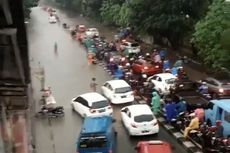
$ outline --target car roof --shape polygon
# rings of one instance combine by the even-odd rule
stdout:
[[[130,111],[133,117],[134,116],[135,116],[143,114],[153,114],[150,108],[147,104],[137,104],[128,106],[127,107]]]
[[[217,100],[212,100],[210,101],[219,107],[223,108],[223,109],[228,111],[229,113],[230,111],[230,99],[219,99],[221,100],[215,99]]]
[[[172,78],[176,78],[177,77],[170,73],[160,73],[153,76],[158,76],[165,80],[168,79]]]
[[[102,117],[86,117],[84,120],[83,127],[82,125],[81,133],[87,135],[85,134],[100,133],[105,133],[112,123],[112,118],[109,116],[104,116]]]
[[[113,87],[111,88],[125,87],[131,86],[124,80],[111,80],[106,82],[108,83]]]
[[[161,141],[158,140],[154,141],[143,141],[139,143],[142,144],[143,144],[144,150],[145,152],[143,153],[156,153],[154,152],[159,153],[172,153],[172,151],[170,145],[168,143]]]
[[[88,93],[83,94],[78,96],[81,97],[88,101],[90,103],[97,101],[101,101],[106,100],[106,98],[100,94],[96,92],[90,92]]]

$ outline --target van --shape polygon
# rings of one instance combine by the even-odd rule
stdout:
[[[148,141],[142,141],[138,142],[138,143],[135,148],[135,149],[137,152],[138,153],[172,153],[171,147],[169,143],[159,140],[152,140]]]
[[[115,153],[116,151],[116,140],[117,142],[116,136],[117,134],[113,126],[113,121],[112,117],[108,116],[104,116],[102,117],[87,117],[85,118],[77,141],[77,145],[76,152],[79,153]]]
[[[214,127],[216,120],[221,120],[223,128],[224,128],[223,134],[225,137],[230,136],[230,99],[221,99],[219,100],[211,100],[208,105],[208,107],[205,111],[205,121],[208,123],[206,124],[213,125]]]

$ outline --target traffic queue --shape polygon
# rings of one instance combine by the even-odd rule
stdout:
[[[222,95],[210,92],[209,83],[204,80],[194,81],[190,80],[185,71],[183,66],[187,59],[183,58],[178,59],[174,64],[171,64],[167,58],[167,51],[162,49],[156,48],[150,53],[142,51],[140,45],[133,37],[130,29],[128,28],[116,35],[114,41],[107,42],[105,38],[99,36],[99,31],[95,28],[90,28],[85,30],[85,34],[82,30],[79,34],[77,29],[76,31],[77,39],[86,49],[87,54],[92,56],[88,57],[89,64],[97,64],[104,63],[104,69],[113,76],[114,80],[109,81],[103,85],[102,88],[102,94],[113,104],[118,104],[123,103],[122,97],[115,102],[113,95],[104,91],[115,92],[110,90],[117,89],[110,84],[108,82],[124,81],[132,88],[127,90],[129,93],[132,89],[134,95],[138,95],[144,98],[151,109],[155,117],[162,115],[164,115],[167,121],[179,131],[183,131],[185,139],[190,139],[202,146],[205,152],[228,152],[229,150],[230,134],[228,122],[230,118],[221,118],[221,114],[216,118],[211,117],[210,112],[217,114],[216,110],[212,110],[210,105],[222,105],[217,108],[226,113],[226,117],[230,115],[230,111],[225,105],[229,106],[230,86],[230,81],[223,84],[226,88]],[[126,122],[131,121],[131,127],[128,123],[123,125],[128,129],[129,134],[144,135],[143,128],[138,134],[136,127],[142,125],[134,124],[136,119],[127,121],[127,115],[134,114],[138,116],[145,113],[145,120],[147,117],[148,107],[132,105],[121,109],[121,116],[125,123]],[[150,134],[151,128],[145,134]],[[136,108],[133,112],[131,107]],[[137,110],[141,109],[137,114]],[[123,83],[116,83],[121,85]],[[133,100],[130,98],[129,102]],[[79,27],[83,27],[81,24]]]
[[[162,48],[155,48],[150,52],[146,52],[142,50],[140,38],[133,36],[132,29],[128,28],[121,29],[114,37],[113,41],[108,42],[105,37],[101,36],[97,28],[87,28],[84,24],[75,26],[70,31],[70,36],[84,46],[86,53],[86,57],[89,66],[96,65],[103,65],[105,70],[114,78],[105,82],[101,88],[101,93],[97,93],[97,87],[96,78],[93,78],[90,86],[93,91],[77,96],[71,100],[71,105],[74,111],[78,112],[85,119],[77,142],[77,152],[81,153],[90,152],[115,152],[116,148],[116,132],[113,126],[113,105],[128,103],[132,104],[124,107],[120,111],[122,123],[130,136],[137,136],[157,134],[159,131],[159,127],[157,117],[164,116],[167,122],[183,133],[185,139],[189,139],[202,146],[203,152],[230,152],[230,98],[230,79],[217,85],[213,85],[209,78],[204,78],[204,80],[195,81],[191,80],[184,69],[184,65],[187,61],[186,57],[180,58],[174,63],[168,60],[167,50]],[[162,153],[172,153],[167,142],[158,141],[143,141],[138,143],[135,149],[140,153],[145,152],[143,148],[148,147],[153,147],[153,150],[160,152],[161,148],[164,148]],[[141,97],[148,103],[144,104],[133,104],[137,95]],[[70,29],[69,25],[63,22],[63,28]],[[212,89],[217,88],[217,90]]]

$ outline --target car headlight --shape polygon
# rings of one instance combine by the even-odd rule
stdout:
[[[221,87],[219,90],[220,93],[223,93],[224,91],[223,87],[222,89]]]

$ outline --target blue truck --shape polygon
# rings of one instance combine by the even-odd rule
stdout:
[[[213,125],[215,125],[216,120],[220,120],[222,121],[222,125],[224,129],[224,130],[223,134],[225,138],[226,137],[230,136],[230,99],[219,99],[215,100],[211,100],[208,105],[208,107],[205,111],[205,120],[208,124]]]

